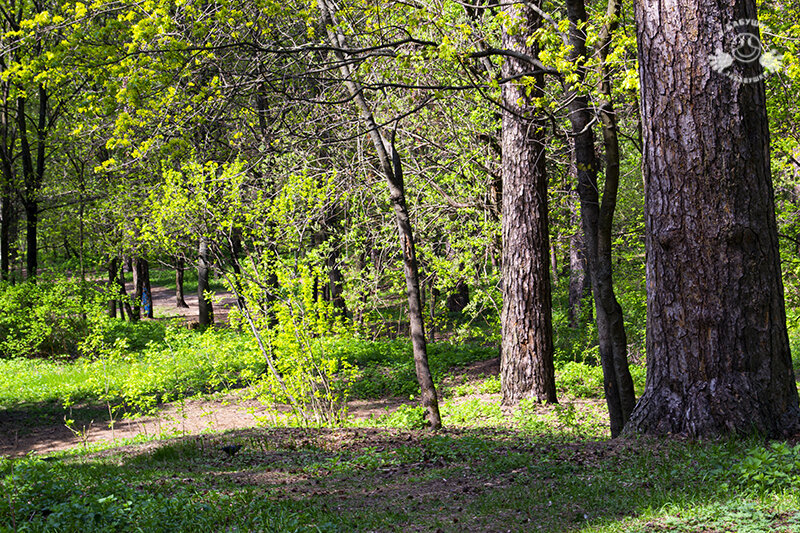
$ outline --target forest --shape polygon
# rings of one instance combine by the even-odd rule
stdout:
[[[800,3],[795,0],[341,0],[85,0],[0,0],[0,531],[371,531],[800,532],[800,406],[795,378],[800,364],[800,102]]]

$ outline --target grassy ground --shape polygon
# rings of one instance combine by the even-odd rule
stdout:
[[[115,326],[107,332],[97,357],[58,362],[39,360],[0,360],[0,440],[10,438],[6,417],[17,432],[71,417],[76,431],[72,448],[54,453],[0,458],[0,531],[422,531],[753,532],[800,531],[800,445],[751,439],[690,442],[680,439],[609,440],[599,366],[562,361],[558,366],[559,405],[546,406],[524,401],[516,410],[500,406],[495,348],[476,344],[431,343],[430,361],[440,394],[445,430],[433,433],[423,429],[423,412],[410,397],[417,393],[408,343],[350,337],[325,342],[328,353],[338,354],[358,370],[350,392],[362,401],[391,397],[405,402],[397,409],[326,428],[260,426],[224,432],[149,435],[127,442],[89,444],[81,440],[80,424],[104,420],[110,406],[132,413],[160,409],[164,400],[185,400],[198,394],[246,392],[264,371],[263,359],[250,341],[233,330],[197,332],[164,323],[145,323],[140,326]],[[632,367],[637,387],[643,387],[644,370]]]
[[[551,432],[506,427],[450,428],[434,434],[395,428],[281,429],[251,429],[217,435],[198,435],[88,452],[0,462],[0,482],[5,496],[0,502],[0,529],[32,531],[577,531],[618,532],[641,531],[800,531],[797,481],[783,480],[774,487],[748,479],[745,464],[755,455],[772,451],[751,440],[690,443],[675,439],[614,441],[582,436],[553,424]],[[798,459],[796,450],[790,449],[791,461]]]

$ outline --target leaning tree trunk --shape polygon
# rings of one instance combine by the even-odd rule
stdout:
[[[199,312],[198,319],[200,326],[208,326],[214,323],[213,308],[212,300],[205,295],[209,289],[209,279],[210,267],[208,238],[202,235],[199,240],[198,265],[198,285],[197,287]]]
[[[788,341],[770,169],[769,140],[764,86],[759,63],[734,63],[723,74],[712,69],[711,56],[729,52],[737,34],[758,29],[730,24],[739,19],[757,19],[755,0],[687,0],[682,3],[637,0],[635,4],[638,36],[644,144],[647,310],[647,387],[630,420],[626,433],[709,435],[759,432],[771,436],[785,436],[800,428],[800,413]]]
[[[549,275],[548,188],[545,160],[544,124],[531,101],[543,95],[544,75],[538,68],[510,55],[503,64],[503,79],[515,79],[536,69],[533,88],[513,80],[503,85],[502,146],[502,182],[503,286],[501,376],[503,404],[513,405],[526,398],[553,403],[557,401],[554,375],[551,297],[551,284]],[[536,46],[527,46],[526,39],[539,26],[539,17],[532,9],[517,4],[506,9],[510,19],[526,30],[513,32],[508,28],[503,33],[503,48],[535,58],[539,55]]]
[[[317,0],[322,16],[322,23],[326,28],[328,38],[344,79],[344,84],[357,107],[378,156],[383,174],[389,190],[399,234],[403,258],[409,308],[409,318],[412,347],[417,377],[421,392],[421,402],[426,411],[431,428],[438,429],[441,425],[437,394],[429,368],[423,318],[419,277],[413,232],[406,202],[401,161],[393,143],[385,138],[364,95],[363,87],[355,80],[350,60],[341,51],[347,44],[344,35],[338,27],[334,18],[335,8],[326,0]]]

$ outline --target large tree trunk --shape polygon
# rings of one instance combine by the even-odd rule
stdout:
[[[362,121],[366,128],[379,159],[382,172],[390,192],[390,199],[393,206],[401,244],[409,308],[409,318],[412,346],[416,372],[421,392],[421,402],[426,411],[431,428],[438,429],[441,425],[437,394],[428,365],[427,348],[423,319],[419,277],[413,232],[405,197],[404,182],[400,157],[393,143],[385,138],[365,98],[363,89],[354,77],[350,62],[339,49],[347,46],[345,36],[337,26],[334,15],[336,9],[326,0],[317,0],[322,16],[322,23],[326,28],[328,38],[340,67],[346,88],[360,112]]]
[[[210,268],[208,238],[202,235],[199,240],[198,265],[198,283],[197,290],[198,294],[199,312],[198,321],[201,326],[208,326],[214,323],[212,300],[205,295],[209,288],[209,278]]]
[[[581,216],[589,278],[594,296],[599,349],[604,378],[604,389],[609,413],[612,438],[619,435],[629,418],[635,404],[635,394],[627,358],[627,343],[622,312],[614,294],[611,246],[611,230],[619,176],[607,176],[601,206],[597,181],[598,165],[594,143],[594,133],[591,125],[593,118],[589,108],[588,97],[580,93],[577,83],[568,90],[569,114],[574,140],[574,159],[578,180],[578,193],[581,203]],[[584,0],[567,0],[567,8],[570,25],[569,39],[571,47],[571,59],[582,64],[586,57],[586,36],[583,29],[587,18]],[[580,82],[586,73],[583,68],[578,68]]]
[[[541,96],[544,79],[540,70],[533,74],[535,81],[534,88],[511,80],[503,85],[502,148],[502,175],[503,290],[501,372],[503,403],[512,406],[527,397],[546,402],[557,402],[554,374],[551,297],[551,283],[549,275],[548,184],[545,162],[544,124],[531,100]],[[512,32],[508,27],[503,34],[503,48],[537,58],[537,47],[526,45],[526,39],[539,26],[539,17],[528,7],[513,5],[506,10],[511,20],[524,30]],[[503,79],[515,79],[522,74],[531,74],[535,67],[515,57],[507,57],[503,65]]]
[[[635,4],[638,34],[644,144],[647,310],[647,388],[630,420],[626,433],[709,435],[758,432],[775,437],[794,433],[800,426],[800,414],[787,334],[771,178],[765,92],[759,63],[743,64],[735,60],[728,72],[751,80],[736,80],[713,70],[709,57],[729,49],[737,33],[757,31],[751,27],[725,28],[736,19],[757,19],[754,0],[687,0],[682,3],[637,0]]]

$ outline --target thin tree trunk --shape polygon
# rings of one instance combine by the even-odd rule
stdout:
[[[189,308],[189,305],[185,302],[184,289],[185,259],[182,254],[176,257],[175,261],[176,283],[176,306],[180,308]]]
[[[582,229],[578,229],[571,234],[569,241],[569,251],[570,267],[568,297],[568,321],[571,328],[579,328],[582,314],[584,296],[587,294],[587,290],[591,293],[591,287],[588,279],[586,275],[586,263],[584,239]],[[573,215],[578,219],[577,208],[577,204],[573,211]]]
[[[109,298],[107,306],[108,312],[108,316],[111,318],[116,318],[117,314],[117,300],[119,296],[119,292],[117,284],[117,280],[119,267],[118,257],[112,257],[108,260],[107,267],[108,276],[107,291]],[[120,309],[120,313],[122,313],[122,309]]]
[[[151,281],[150,283],[149,262],[143,258],[137,258],[137,270],[141,279],[142,292],[141,296],[142,300],[142,305],[145,317],[152,319],[154,315]]]
[[[126,288],[124,272],[124,261],[121,262],[119,270],[117,272],[117,280],[120,300],[119,301],[119,306],[121,318],[125,319],[122,311],[124,310],[127,315],[129,321],[133,322],[137,317],[135,318],[133,310]]]
[[[588,98],[578,92],[577,85],[573,85],[568,92],[570,119],[573,132],[575,165],[578,179],[578,192],[581,202],[581,218],[586,248],[588,272],[595,302],[596,318],[601,363],[603,370],[606,401],[609,411],[612,438],[618,436],[627,422],[635,403],[635,397],[627,360],[627,343],[622,312],[613,290],[610,231],[616,200],[617,182],[607,177],[601,208],[598,191],[597,178],[598,165],[594,144],[594,133],[591,125],[593,118],[589,108]],[[566,0],[570,26],[571,57],[574,61],[584,63],[587,56],[583,27],[587,18],[584,0]],[[582,80],[586,70],[580,68],[579,73]]]
[[[40,85],[38,90],[39,102],[35,144],[36,150],[35,159],[30,143],[27,130],[26,100],[23,96],[17,99],[17,116],[21,150],[24,181],[24,196],[23,200],[26,217],[26,262],[27,278],[34,279],[38,273],[38,232],[39,196],[43,181],[45,168],[45,142],[47,131],[48,97],[44,87]]]
[[[10,276],[10,238],[13,213],[12,199],[7,187],[4,183],[0,202],[0,215],[1,219],[0,224],[0,279],[4,280],[8,280]]]
[[[402,250],[409,308],[409,317],[411,338],[417,376],[421,391],[421,402],[425,409],[432,429],[441,428],[441,419],[438,406],[438,399],[428,364],[427,349],[422,311],[419,277],[413,233],[406,202],[400,157],[393,143],[387,140],[382,133],[366,100],[361,86],[354,78],[350,64],[339,49],[346,47],[345,37],[336,25],[333,8],[329,5],[328,0],[317,0],[322,16],[322,23],[326,28],[328,38],[334,50],[334,54],[339,62],[345,85],[360,113],[380,162],[382,172],[388,186],[398,228]]]
[[[198,321],[200,325],[204,327],[213,324],[214,321],[212,301],[205,295],[209,289],[209,276],[210,270],[208,237],[201,236],[199,240],[198,261],[198,285],[197,289],[198,293],[199,311]]]
[[[726,74],[715,71],[708,57],[729,51],[738,34],[759,31],[748,24],[731,28],[731,21],[758,18],[755,0],[688,0],[678,4],[636,0],[635,5],[639,51],[644,148],[647,303],[647,387],[630,420],[626,433],[683,434],[695,437],[758,432],[771,438],[792,435],[800,428],[800,411],[788,340],[770,164],[769,138],[765,90],[760,62],[744,63],[734,60]]]
[[[545,75],[539,69],[533,75],[533,87],[510,81],[503,85],[502,148],[502,175],[503,290],[501,372],[503,404],[514,405],[527,398],[550,403],[557,403],[553,355],[551,283],[549,274],[548,185],[545,162],[544,124],[532,101],[542,95]],[[506,9],[510,24],[518,25],[523,30],[513,31],[507,27],[503,33],[503,48],[525,54],[533,58],[538,57],[538,47],[525,42],[540,24],[539,16],[530,7],[516,4]],[[507,57],[503,65],[503,79],[515,79],[537,68],[514,57]]]
[[[620,174],[620,154],[616,116],[612,98],[611,77],[606,65],[606,61],[612,34],[616,28],[622,5],[622,0],[609,0],[607,19],[613,21],[603,29],[598,45],[600,49],[602,80],[600,89],[601,97],[599,104],[606,164],[604,190],[600,209],[598,229],[598,282],[603,306],[608,315],[613,362],[618,386],[623,417],[626,423],[635,407],[635,390],[629,367],[627,352],[627,340],[622,309],[615,296],[613,285],[612,234],[614,213],[616,208]]]

